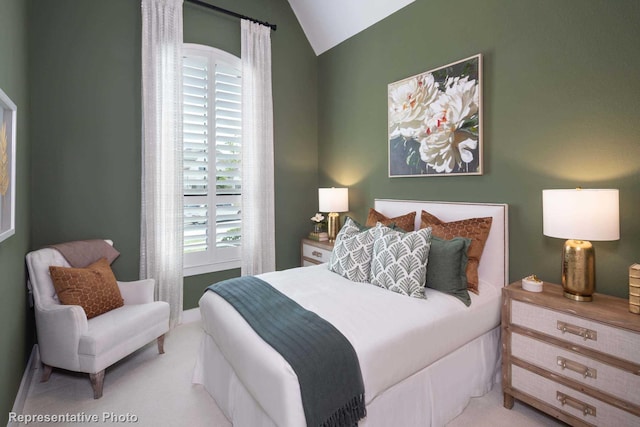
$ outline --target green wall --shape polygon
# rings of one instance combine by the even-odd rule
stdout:
[[[597,291],[627,298],[629,265],[640,260],[640,223],[637,219],[640,207],[640,119],[640,78],[640,1],[568,0],[515,1],[511,0],[419,0],[318,57],[320,185],[349,185],[352,214],[363,220],[375,197],[423,200],[508,202],[510,211],[510,281],[535,273],[548,281],[560,282],[561,240],[542,236],[541,190],[548,188],[620,188],[621,240],[614,242],[595,242],[597,266]],[[479,53],[483,53],[484,157],[484,176],[387,178],[387,84]]]
[[[141,23],[140,2],[120,0],[110,2],[69,0],[50,1],[32,0],[29,18],[30,49],[29,82],[31,91],[32,181],[32,248],[63,241],[96,238],[112,238],[121,255],[114,264],[115,275],[122,281],[138,278],[139,263],[141,130],[141,86],[140,77]]]
[[[28,251],[30,230],[29,217],[29,134],[27,124],[29,119],[27,71],[27,4],[22,0],[0,0],[0,87],[17,106],[16,159],[16,229],[14,235],[0,243],[0,424],[6,424],[34,341],[32,313],[28,307],[26,287],[24,255]]]
[[[141,126],[140,42],[141,34],[140,2],[131,0],[60,0],[55,2],[30,0],[34,7],[29,17],[30,39],[30,79],[32,102],[32,166],[33,172],[32,248],[69,239],[112,238],[121,255],[113,265],[116,276],[123,281],[137,278],[139,265]],[[278,30],[272,34],[273,78],[275,135],[276,235],[277,268],[287,268],[299,264],[299,239],[308,229],[307,217],[315,212],[317,202],[311,189],[317,187],[317,60],[287,2],[283,0],[245,0],[240,1],[217,1],[216,5],[278,24]],[[240,21],[185,2],[184,11],[184,41],[211,45],[240,55]],[[234,271],[185,278],[184,308],[194,308],[206,285],[239,273]]]

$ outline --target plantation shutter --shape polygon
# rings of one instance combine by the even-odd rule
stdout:
[[[241,211],[240,206],[241,184],[240,166],[241,162],[241,80],[239,70],[223,64],[216,64],[215,71],[215,131],[216,165],[216,241],[217,247],[234,246],[239,246],[241,242]]]
[[[184,161],[183,165],[184,175],[184,253],[200,252],[208,250],[210,243],[208,239],[209,211],[207,197],[209,189],[209,124],[208,109],[209,101],[208,62],[206,58],[200,57],[184,57],[183,62],[183,98],[184,106],[183,110],[184,118],[183,130],[184,134]]]
[[[195,257],[184,264],[204,264],[213,260],[223,262],[235,258],[239,259],[239,248],[241,241],[241,76],[239,68],[222,61],[214,60],[210,57],[187,54],[183,61],[184,137],[184,256]]]

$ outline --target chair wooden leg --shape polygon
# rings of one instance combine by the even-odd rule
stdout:
[[[47,382],[49,379],[52,372],[52,367],[43,363],[42,365],[43,367],[43,371],[41,379],[41,382]]]
[[[164,354],[164,342],[165,336],[164,334],[157,338],[157,342],[158,350],[159,354]]]
[[[94,393],[94,399],[98,399],[102,397],[103,391],[103,386],[104,380],[105,370],[103,370],[95,374],[91,373],[89,375],[92,386]]]

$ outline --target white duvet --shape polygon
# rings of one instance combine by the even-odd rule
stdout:
[[[500,288],[480,282],[480,295],[471,294],[472,304],[468,307],[454,297],[429,289],[426,300],[411,298],[368,284],[352,282],[327,270],[327,264],[301,268],[265,274],[258,276],[305,308],[316,313],[334,325],[352,344],[358,355],[364,383],[367,405],[390,387],[414,374],[454,350],[499,325],[500,319]],[[214,340],[244,386],[277,426],[305,426],[305,421],[296,374],[282,357],[259,337],[237,312],[224,299],[212,292],[205,292],[200,302],[204,331]]]

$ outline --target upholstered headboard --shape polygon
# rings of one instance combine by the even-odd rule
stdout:
[[[416,212],[415,230],[419,228],[420,224],[421,211],[424,210],[436,216],[443,221],[447,222],[470,218],[485,217],[493,217],[492,225],[482,256],[478,270],[480,280],[500,287],[508,284],[509,272],[508,205],[504,204],[482,203],[418,201],[402,200],[376,199],[374,206],[376,210],[388,217],[400,216],[412,211]]]

